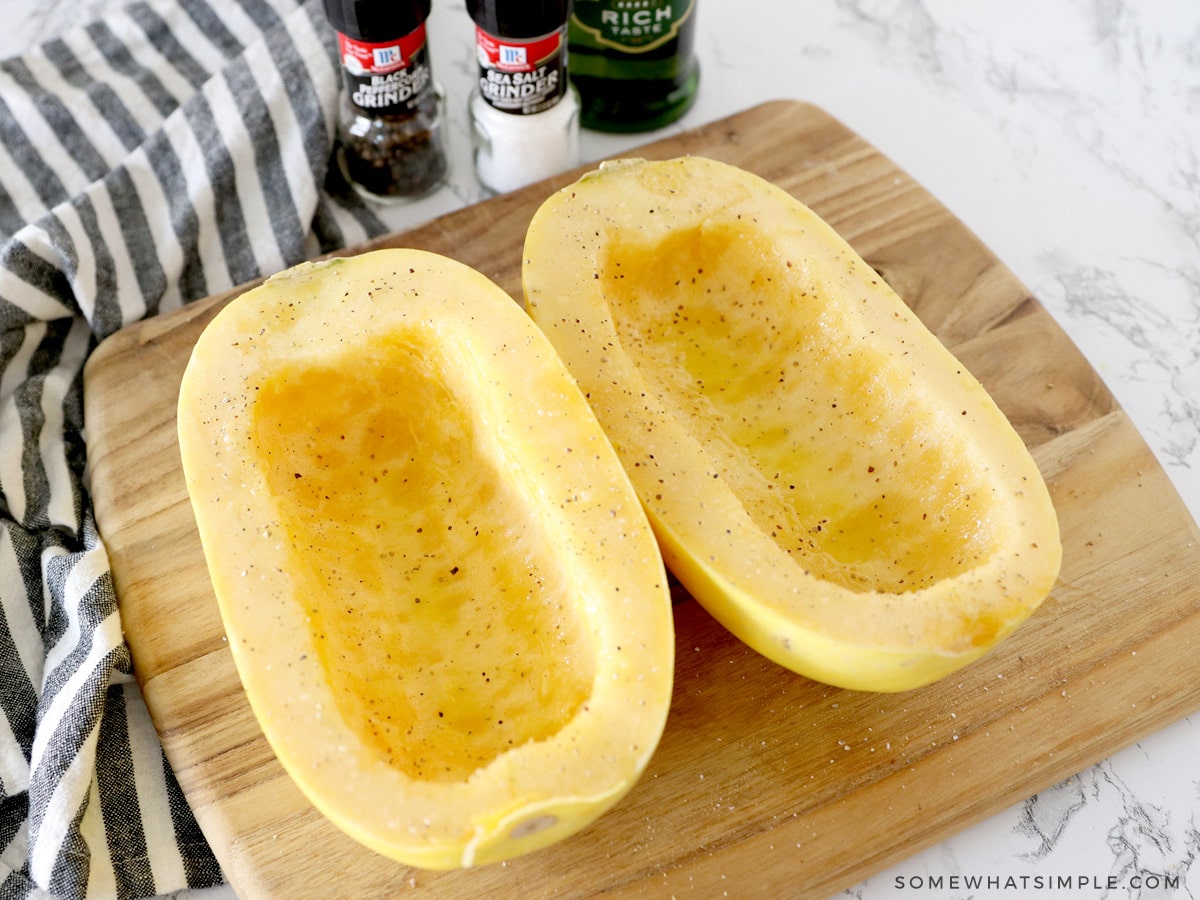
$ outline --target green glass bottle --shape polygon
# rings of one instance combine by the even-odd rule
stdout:
[[[661,127],[679,118],[694,102],[699,82],[699,65],[694,50],[697,0],[575,0],[569,23],[569,74],[581,97],[581,125],[595,130],[615,132],[639,132]]]

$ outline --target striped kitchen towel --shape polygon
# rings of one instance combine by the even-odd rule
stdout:
[[[344,185],[329,165],[339,75],[334,38],[319,0],[141,0],[0,64],[0,897],[135,898],[217,883],[223,878],[166,762],[130,669],[104,546],[96,530],[84,471],[87,451],[82,413],[82,367],[98,341],[125,325],[383,232],[385,227]]]

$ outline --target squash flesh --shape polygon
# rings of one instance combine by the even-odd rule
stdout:
[[[893,361],[854,348],[861,341],[843,315],[818,299],[824,290],[801,260],[780,259],[773,249],[727,225],[708,225],[678,232],[660,244],[636,246],[617,235],[605,250],[600,288],[610,304],[617,335],[630,360],[690,433],[703,435],[710,452],[723,454],[721,476],[730,482],[757,528],[817,577],[855,591],[910,592],[961,573],[973,561],[990,555],[996,541],[970,498],[987,492],[965,443],[948,428],[911,415],[905,397],[911,375]],[[870,432],[851,448],[846,436],[860,430],[857,421],[869,422]],[[895,446],[932,448],[925,453],[892,453]],[[683,282],[705,284],[704,290],[680,292]],[[776,300],[786,294],[786,311]]]
[[[621,457],[653,524],[668,566],[696,599],[736,636],[780,664],[816,679],[855,690],[900,691],[930,683],[977,659],[1028,617],[1054,586],[1061,558],[1057,518],[1038,468],[1009,422],[980,385],[830,226],[785,192],[750,173],[712,160],[690,157],[664,161],[614,160],[552,195],[535,214],[526,236],[523,273],[526,307],[572,371]]]
[[[480,865],[526,854],[577,833],[623,797],[643,773],[664,728],[673,680],[674,628],[663,562],[643,510],[595,417],[546,339],[511,298],[478,272],[441,256],[416,250],[383,250],[296,266],[231,301],[207,326],[194,348],[179,393],[178,434],[185,479],[216,598],[247,699],[280,763],[313,805],[359,843],[406,864],[435,869]]]
[[[264,383],[254,407],[258,450],[274,464],[266,471],[291,545],[290,565],[318,653],[342,714],[391,766],[418,780],[463,781],[508,748],[555,734],[589,696],[596,666],[577,611],[563,601],[571,587],[548,548],[554,545],[494,463],[501,451],[468,413],[471,401],[441,376],[448,364],[431,342],[410,339],[369,358],[345,359],[329,369],[280,370]],[[365,410],[363,415],[347,417],[346,410]]]

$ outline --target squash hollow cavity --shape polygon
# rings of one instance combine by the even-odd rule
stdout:
[[[945,418],[952,413],[925,402],[904,360],[874,352],[858,329],[848,324],[855,311],[830,302],[821,274],[742,223],[709,217],[700,224],[667,232],[661,240],[638,241],[628,233],[611,232],[598,255],[598,289],[608,306],[621,347],[663,403],[700,440],[713,465],[759,530],[812,575],[855,592],[910,593],[964,573],[988,561],[1000,543],[991,514],[998,500],[974,465],[969,445]]]
[[[518,485],[497,467],[506,454],[478,424],[479,401],[445,372],[452,363],[427,335],[417,332],[372,348],[374,352],[320,366],[278,368],[260,387],[253,408],[253,434],[286,541],[291,577],[339,713],[368,748],[411,778],[424,781],[462,781],[512,747],[551,737],[571,720],[592,690],[596,662],[579,612],[570,604],[571,584]]]
[[[1050,592],[1061,562],[1061,543],[1050,493],[1023,441],[985,390],[841,236],[796,198],[751,173],[713,160],[690,156],[661,161],[625,160],[607,164],[547,198],[530,222],[524,248],[523,285],[529,313],[550,338],[595,409],[649,515],[668,566],[697,601],[747,644],[795,672],[854,690],[901,691],[930,683],[978,658],[1031,614]]]
[[[443,256],[412,248],[390,248],[297,265],[234,297],[208,324],[194,346],[180,388],[177,419],[181,462],[212,586],[246,698],[279,763],[311,803],[356,842],[405,864],[435,870],[489,864],[530,853],[579,832],[621,799],[639,779],[662,734],[672,694],[674,643],[671,598],[661,555],[639,499],[593,412],[548,340],[506,292],[474,269]]]

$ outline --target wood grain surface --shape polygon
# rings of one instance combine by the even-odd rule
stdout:
[[[821,214],[879,271],[987,387],[1030,447],[1051,488],[1064,535],[1062,578],[1040,611],[992,654],[939,684],[895,696],[850,692],[818,684],[780,668],[736,641],[685,595],[676,606],[677,670],[673,706],[663,740],[646,774],[624,801],[584,832],[551,848],[505,864],[441,874],[410,869],[367,851],[341,834],[305,801],[274,758],[247,705],[224,638],[180,469],[174,428],[177,389],[192,343],[229,294],[130,327],[106,340],[87,365],[85,394],[89,462],[98,523],[107,549],[137,677],[173,768],[236,892],[243,898],[384,898],[410,892],[429,897],[826,897],[1065,777],[1200,707],[1200,533],[1154,457],[1091,367],[1040,304],[983,245],[937,201],[864,140],[814,106],[781,100],[647,146],[636,154],[650,159],[697,153],[732,162],[779,184]],[[521,244],[528,220],[551,188],[573,179],[575,173],[472,207],[368,246],[414,246],[446,254],[481,270],[518,299]]]

